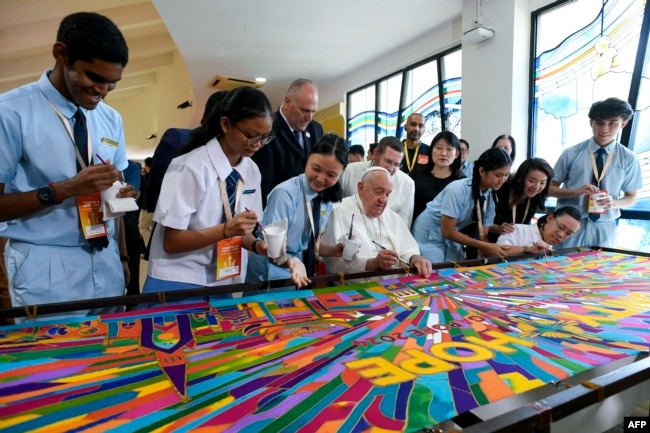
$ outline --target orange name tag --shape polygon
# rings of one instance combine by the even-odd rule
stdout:
[[[80,222],[85,239],[89,239],[108,235],[107,231],[101,210],[101,193],[98,192],[94,194],[79,196],[77,198],[77,204]]]
[[[217,260],[216,279],[219,280],[227,279],[235,277],[241,274],[241,264],[242,260],[241,256],[242,250],[242,238],[239,236],[228,239],[223,239],[217,242]]]
[[[418,164],[424,164],[424,165],[428,164],[429,160],[429,158],[427,154],[421,154],[419,155],[418,156]]]

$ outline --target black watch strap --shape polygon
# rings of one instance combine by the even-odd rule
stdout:
[[[56,196],[55,191],[53,187],[49,185],[42,187],[37,190],[37,197],[40,202],[46,205],[51,206],[59,203],[55,200]]]

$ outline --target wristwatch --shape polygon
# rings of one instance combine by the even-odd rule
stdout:
[[[37,197],[40,202],[46,205],[50,206],[55,205],[62,202],[56,200],[56,192],[51,183],[49,185],[42,187],[37,190]]]

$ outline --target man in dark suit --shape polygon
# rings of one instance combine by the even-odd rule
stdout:
[[[323,135],[323,129],[321,125],[312,119],[318,104],[318,91],[315,85],[310,79],[298,78],[291,83],[280,109],[275,113],[272,131],[274,139],[255,153],[252,158],[258,166],[262,177],[261,186],[263,203],[266,207],[266,198],[273,188],[280,183],[304,172],[308,155],[312,147]]]

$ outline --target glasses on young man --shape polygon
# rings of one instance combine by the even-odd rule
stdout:
[[[275,138],[271,134],[263,136],[250,136],[245,132],[235,123],[234,125],[242,134],[247,140],[247,145],[251,147],[255,147],[255,145],[259,143],[260,148],[261,147],[267,144]]]
[[[382,156],[381,159],[383,162],[384,163],[395,168],[396,169],[401,169],[402,165],[401,163],[392,161],[392,160]]]

